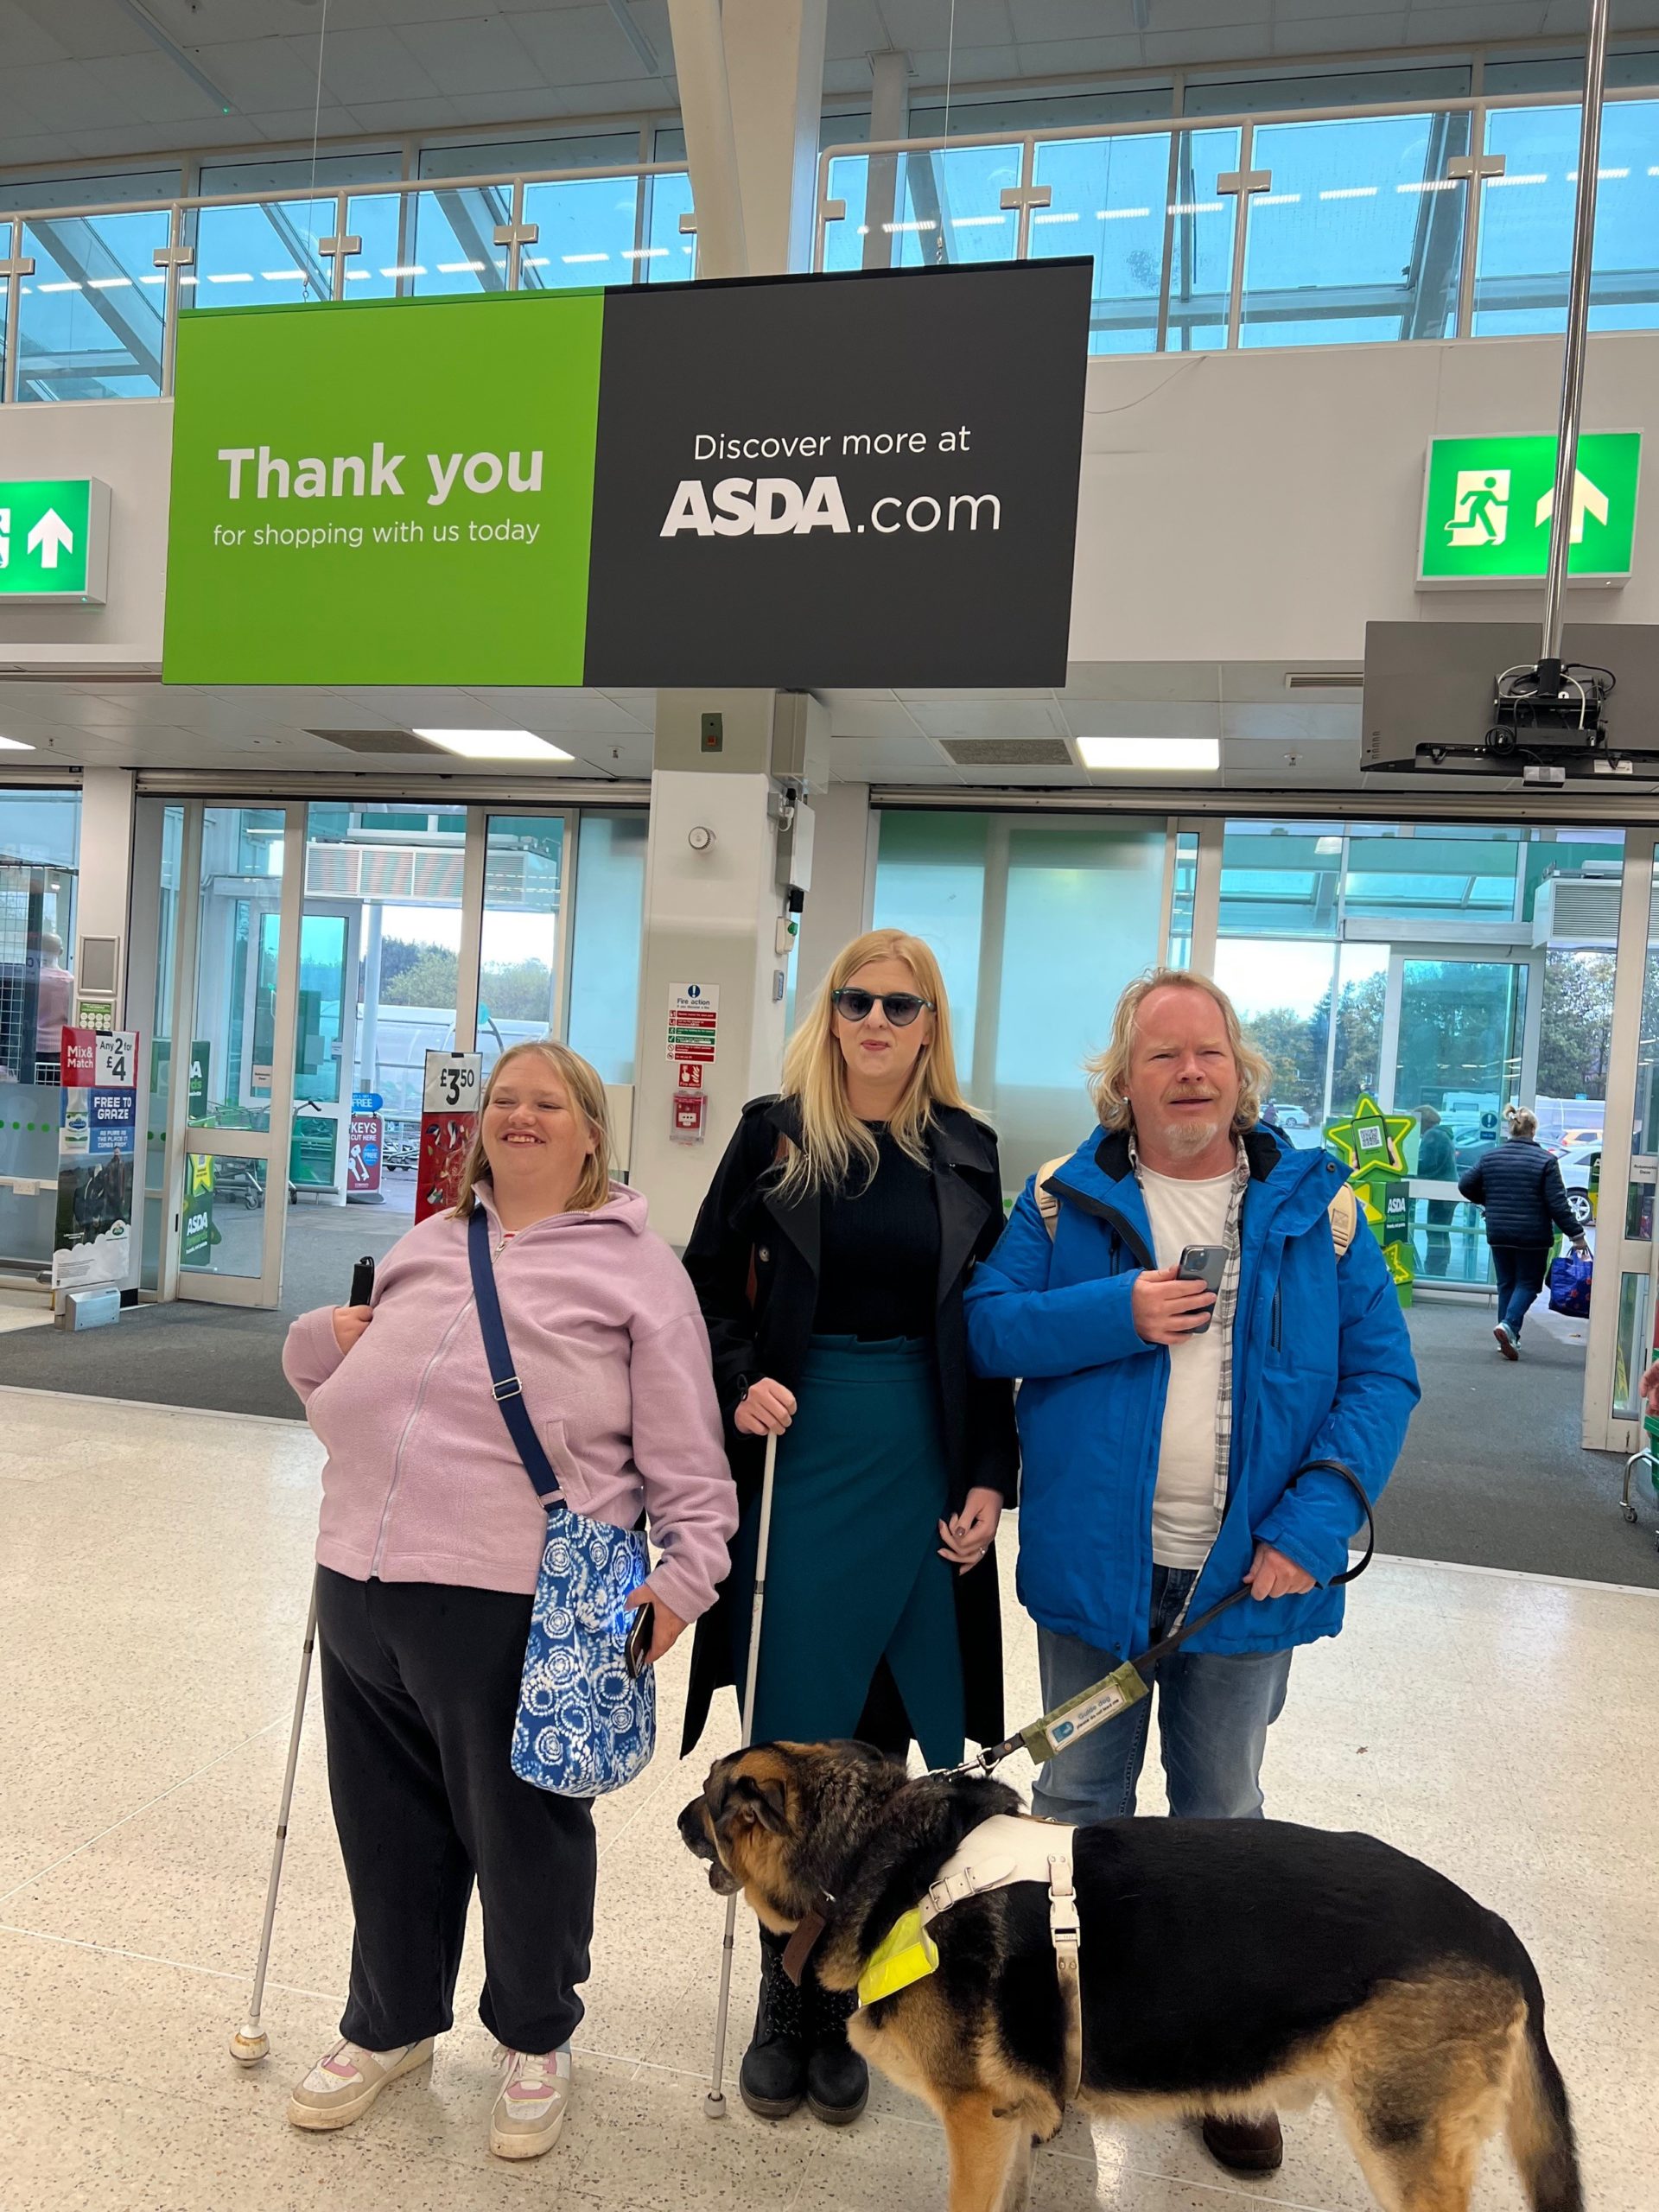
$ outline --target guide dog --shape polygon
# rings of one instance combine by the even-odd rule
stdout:
[[[1304,2107],[1325,2090],[1383,2212],[1466,2212],[1482,2142],[1502,2124],[1532,2212],[1583,2212],[1567,2094],[1544,2036],[1544,1998],[1532,1960],[1509,1925],[1430,1867],[1373,1839],[1271,1821],[1118,1820],[1077,1829],[1071,1853],[1081,1940],[1082,2077],[1077,2101],[1100,2114],[1129,2120]],[[678,1824],[721,1896],[741,1890],[766,1927],[804,1942],[823,1917],[810,1962],[826,1988],[850,1991],[899,1919],[919,1904],[950,1856],[988,1817],[1022,1810],[1014,1790],[988,1779],[918,1778],[866,1745],[767,1744],[718,1760]],[[938,1969],[857,2012],[849,2032],[870,2063],[934,2108],[947,2131],[950,2212],[1013,2212],[1025,2202],[1032,2144],[1053,2135],[1065,2115],[1065,2012],[1045,1886],[1029,1879],[957,1903],[932,1923]]]

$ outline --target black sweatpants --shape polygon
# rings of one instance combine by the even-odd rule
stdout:
[[[320,1567],[317,1587],[322,1694],[331,1796],[355,1918],[350,1993],[340,2031],[365,2049],[388,2050],[448,2029],[474,1878],[482,1899],[486,1977],[479,2010],[485,2025],[509,2049],[541,2054],[565,2044],[583,2015],[575,1988],[588,1974],[597,1854],[590,1802],[538,1790],[513,1774],[509,1758],[532,1599],[464,1586],[355,1580]]]

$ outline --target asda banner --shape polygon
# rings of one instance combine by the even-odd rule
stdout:
[[[969,686],[1061,683],[1065,674],[1091,264],[1068,262],[625,289],[188,312],[179,321],[163,675],[169,683],[301,685]]]

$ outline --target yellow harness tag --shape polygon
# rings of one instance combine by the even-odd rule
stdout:
[[[918,1907],[903,1914],[877,1948],[859,1978],[856,1993],[861,2005],[867,2006],[893,1995],[936,1972],[940,1961],[937,1946],[924,1924]]]

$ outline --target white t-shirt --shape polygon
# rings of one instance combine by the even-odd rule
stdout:
[[[1221,1325],[1212,1318],[1210,1329],[1171,1347],[1169,1376],[1153,1509],[1154,1561],[1176,1569],[1201,1567],[1219,1528],[1216,1503],[1217,1414],[1224,1343]],[[1187,1244],[1221,1244],[1225,1237],[1233,1173],[1195,1181],[1168,1177],[1141,1166],[1138,1174],[1153,1232],[1154,1255],[1159,1268],[1174,1267]]]

